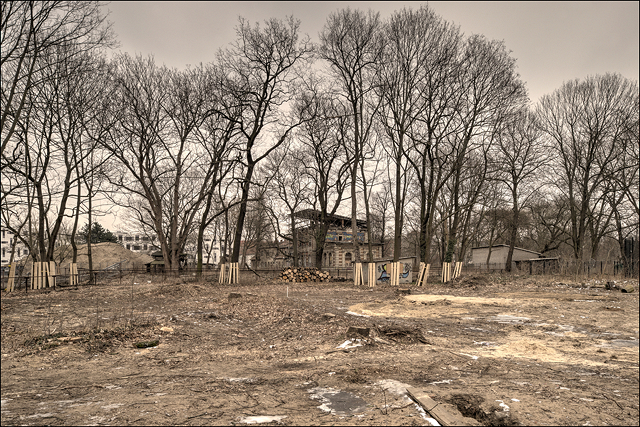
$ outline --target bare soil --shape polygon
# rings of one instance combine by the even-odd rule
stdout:
[[[605,289],[602,282],[551,278],[492,275],[465,277],[447,285],[431,283],[406,295],[391,287],[355,287],[349,283],[313,283],[291,284],[245,276],[243,284],[231,286],[214,283],[157,283],[150,277],[132,277],[107,285],[2,294],[1,352],[1,425],[222,425],[262,423],[266,425],[427,425],[431,423],[403,391],[408,385],[424,391],[447,410],[465,417],[469,424],[498,425],[639,425],[638,282],[632,282],[637,292],[628,294]]]

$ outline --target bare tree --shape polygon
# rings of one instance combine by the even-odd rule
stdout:
[[[339,81],[340,89],[338,95],[344,98],[348,107],[348,113],[351,117],[352,140],[346,145],[351,172],[351,216],[355,261],[360,262],[357,219],[357,179],[365,145],[370,135],[376,108],[373,90],[376,83],[374,78],[376,67],[382,56],[383,40],[380,33],[381,23],[378,13],[347,9],[330,14],[324,27],[320,34],[319,56],[329,63],[331,72]]]
[[[286,115],[281,107],[293,101],[300,81],[300,67],[310,51],[311,47],[307,39],[299,39],[299,21],[290,16],[287,20],[268,19],[262,28],[258,25],[252,26],[241,17],[237,30],[237,40],[233,43],[231,48],[221,51],[218,56],[218,62],[229,77],[226,92],[235,97],[234,104],[242,107],[241,119],[237,119],[243,142],[241,150],[244,173],[240,206],[235,228],[235,235],[231,257],[232,262],[238,262],[243,230],[252,181],[256,165],[264,159],[287,139],[291,131],[301,124],[293,115]]]
[[[542,167],[548,162],[547,149],[542,143],[539,129],[535,121],[535,117],[527,108],[516,113],[508,118],[502,131],[498,133],[496,144],[496,161],[499,172],[498,180],[507,188],[510,194],[512,215],[510,223],[509,244],[509,251],[507,257],[505,270],[509,272],[512,267],[513,252],[516,242],[520,220],[520,212],[531,200],[537,193],[540,181],[536,177]]]
[[[350,167],[346,159],[345,146],[345,139],[349,137],[349,118],[345,114],[344,108],[339,102],[332,100],[329,92],[320,92],[310,104],[310,108],[300,113],[306,116],[304,123],[296,132],[296,136],[302,147],[303,163],[305,167],[305,172],[312,184],[311,192],[314,196],[309,203],[319,214],[315,222],[318,227],[314,229],[315,249],[315,267],[322,266],[324,247],[329,224],[328,218],[336,213],[343,199]]]
[[[193,228],[194,221],[206,196],[213,178],[210,165],[201,160],[207,156],[207,151],[195,136],[196,131],[213,112],[210,86],[211,82],[205,69],[200,67],[180,72],[157,67],[151,58],[133,58],[122,54],[117,60],[118,67],[117,84],[119,111],[118,127],[105,146],[119,162],[120,171],[110,176],[111,183],[117,190],[117,203],[122,203],[136,214],[138,222],[155,233],[162,250],[166,270],[176,271],[179,267],[179,257]],[[124,189],[124,198],[119,197]]]
[[[372,213],[373,217],[372,226],[372,230],[375,240],[382,244],[383,244],[382,255],[383,259],[385,257],[387,240],[387,231],[388,213],[391,209],[392,205],[392,195],[389,189],[389,183],[382,183],[382,189],[376,192],[372,196]]]
[[[632,260],[628,258],[625,249],[625,245],[628,239],[633,236],[637,238],[640,225],[640,206],[638,202],[639,187],[640,151],[638,116],[640,109],[634,108],[627,122],[627,130],[623,132],[616,145],[618,153],[612,161],[603,165],[607,177],[603,193],[614,219],[615,233],[625,274],[632,275]],[[638,105],[637,97],[634,103]]]
[[[403,214],[410,176],[408,151],[412,127],[416,125],[419,118],[424,112],[432,98],[420,92],[428,83],[430,68],[444,65],[439,63],[441,37],[448,27],[428,6],[424,5],[417,10],[405,9],[394,13],[384,27],[385,47],[383,57],[379,64],[377,92],[381,100],[380,119],[389,141],[388,157],[395,166],[394,233],[394,261],[397,262],[401,252],[401,241],[404,218]]]
[[[227,203],[226,199],[227,194],[222,194],[221,186],[226,182],[224,193],[228,192],[232,187],[233,175],[239,164],[238,144],[240,136],[239,121],[242,111],[242,107],[234,102],[234,97],[225,91],[225,76],[220,67],[211,66],[208,70],[209,76],[213,81],[209,89],[213,91],[212,98],[212,114],[208,114],[203,123],[195,129],[195,136],[204,149],[203,155],[206,161],[202,161],[200,167],[201,173],[206,176],[209,184],[203,204],[198,227],[197,246],[197,266],[198,274],[202,274],[203,251],[205,231],[219,216],[227,213],[233,202]]]
[[[299,148],[282,147],[283,149],[275,151],[273,156],[269,159],[266,165],[267,173],[273,177],[272,183],[267,190],[267,196],[265,204],[269,211],[273,220],[272,225],[276,232],[277,236],[290,242],[292,247],[291,255],[294,267],[299,267],[299,239],[295,214],[315,196],[311,192],[312,183],[306,171],[305,157]],[[288,234],[280,229],[280,222],[288,223],[289,227]]]
[[[453,169],[449,167],[452,151],[447,141],[451,134],[457,131],[456,114],[465,95],[460,85],[461,63],[459,59],[463,43],[462,35],[457,27],[436,16],[425,6],[411,15],[411,29],[419,34],[424,40],[416,43],[420,61],[412,65],[419,70],[413,82],[420,99],[412,98],[416,106],[411,112],[417,116],[409,129],[407,160],[415,171],[418,183],[419,205],[419,259],[430,263],[431,256],[430,247],[436,227],[437,201],[444,185]],[[409,30],[406,37],[412,37]]]
[[[27,204],[26,219],[29,233],[35,232],[35,240],[30,239],[26,242],[35,260],[46,261],[53,259],[54,249],[66,216],[71,197],[71,189],[80,185],[80,178],[77,172],[78,164],[84,161],[87,152],[79,149],[82,139],[82,118],[91,107],[95,95],[77,90],[89,87],[91,77],[99,66],[100,60],[90,53],[82,50],[73,42],[65,44],[60,43],[46,52],[41,52],[37,64],[37,72],[32,76],[44,82],[26,94],[25,103],[28,108],[15,124],[12,135],[17,138],[13,159],[6,162],[2,172],[21,176],[20,180],[27,188],[27,200],[33,195],[35,204]],[[31,224],[32,218],[38,222],[36,227]]]
[[[458,229],[462,225],[461,186],[464,177],[463,173],[468,156],[475,151],[483,152],[486,157],[487,147],[495,137],[501,123],[508,114],[526,103],[526,91],[515,70],[515,59],[511,57],[502,42],[486,40],[483,36],[473,35],[466,42],[458,72],[459,86],[463,98],[454,112],[457,126],[457,130],[448,137],[452,150],[451,166],[452,170],[451,183],[453,207],[453,219],[449,231],[445,262],[451,262],[458,242]],[[474,202],[472,198],[467,205]]]
[[[2,71],[2,97],[0,126],[2,134],[2,155],[4,159],[6,149],[26,109],[29,110],[28,101],[30,92],[35,91],[48,79],[57,77],[42,72],[40,68],[52,66],[51,61],[41,62],[43,55],[51,56],[50,52],[59,51],[56,61],[64,62],[68,59],[67,55],[77,55],[79,51],[85,52],[106,47],[115,47],[114,35],[99,2],[89,1],[2,1],[0,5],[1,16],[0,20],[1,48],[0,64]],[[77,48],[73,51],[58,48],[71,44]]]
[[[638,82],[633,82],[617,74],[605,74],[567,82],[552,94],[543,96],[538,106],[537,112],[542,129],[553,145],[556,159],[555,165],[557,189],[567,198],[571,221],[570,235],[574,258],[579,260],[592,258],[597,251],[598,243],[607,230],[611,217],[611,212],[605,210],[607,203],[603,197],[606,183],[610,176],[607,172],[607,165],[615,162],[621,154],[618,147],[628,136],[629,127],[637,126],[638,108]]]
[[[526,239],[531,242],[535,250],[544,254],[557,251],[567,243],[570,239],[569,231],[571,222],[566,198],[561,195],[557,195],[549,197],[542,197],[542,195],[527,207],[527,212],[531,219],[531,225],[526,232]]]

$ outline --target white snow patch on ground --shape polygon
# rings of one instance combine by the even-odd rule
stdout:
[[[349,349],[362,346],[363,345],[360,339],[356,339],[354,340],[346,340],[345,342],[335,348]]]
[[[272,422],[282,422],[280,421],[288,416],[285,415],[278,416],[249,416],[241,418],[239,422],[247,424],[252,424]]]
[[[347,310],[346,314],[354,315],[355,316],[366,317],[370,317],[369,315],[359,314],[354,312],[348,311]]]
[[[426,412],[422,407],[417,404],[415,404],[415,406],[421,417],[430,423],[430,425],[435,426],[440,426],[440,425],[437,420],[428,416]]]
[[[496,402],[500,402],[499,406],[503,408],[503,411],[508,412],[510,410],[509,406],[505,404],[502,400],[496,400]]]

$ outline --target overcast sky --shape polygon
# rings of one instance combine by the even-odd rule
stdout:
[[[429,2],[430,7],[443,18],[460,26],[462,32],[468,35],[478,33],[490,39],[503,40],[517,62],[518,71],[527,85],[531,100],[535,102],[542,96],[560,87],[564,81],[609,72],[616,72],[635,81],[639,79],[639,2]],[[281,18],[291,15],[301,20],[301,32],[309,35],[315,42],[330,12],[347,7],[378,11],[383,19],[405,6],[417,9],[422,2],[141,2],[117,2],[105,6],[111,11],[109,17],[121,43],[120,50],[133,54],[154,55],[157,63],[177,68],[213,61],[216,50],[227,45],[236,38],[235,28],[240,15],[253,23],[272,17]]]

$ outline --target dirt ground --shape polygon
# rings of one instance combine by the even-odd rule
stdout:
[[[156,283],[141,276],[108,285],[2,294],[1,425],[246,425],[430,425],[433,421],[405,395],[408,385],[425,392],[451,414],[458,412],[469,425],[639,425],[638,281],[632,294],[605,289],[601,280],[579,281],[563,278],[488,275],[464,277],[451,284],[430,283],[422,288],[411,287],[408,296],[389,286],[357,288],[346,282],[290,284],[247,276],[238,287],[213,283]],[[348,333],[348,328],[369,328]]]

